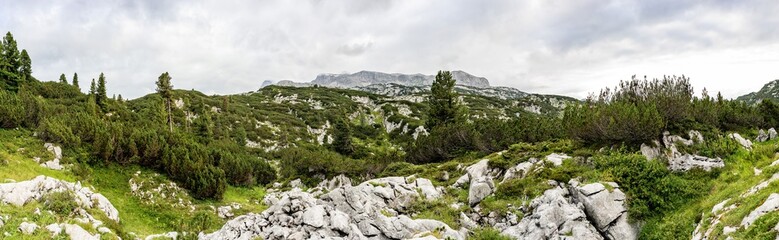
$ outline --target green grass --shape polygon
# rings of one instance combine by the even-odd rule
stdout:
[[[222,201],[197,201],[188,196],[183,197],[192,202],[197,210],[192,212],[163,205],[148,205],[130,193],[129,181],[136,172],[153,173],[153,171],[136,166],[122,166],[114,164],[92,167],[90,177],[78,176],[70,170],[57,171],[42,167],[33,161],[33,157],[40,157],[45,160],[53,158],[43,147],[43,142],[33,137],[31,132],[26,130],[0,130],[0,181],[25,181],[43,175],[71,182],[87,179],[81,181],[83,186],[90,186],[110,200],[119,213],[120,223],[113,223],[104,216],[102,212],[93,209],[88,212],[102,221],[114,232],[118,234],[133,232],[140,237],[167,232],[186,230],[191,231],[198,230],[215,231],[226,221],[218,218],[210,206],[216,207],[238,202],[243,208],[233,212],[236,216],[250,212],[260,212],[268,208],[260,202],[266,193],[263,187],[244,188],[231,186],[227,188]],[[69,219],[58,215],[33,215],[36,208],[44,209],[43,203],[33,202],[20,207],[0,203],[0,215],[13,217],[0,229],[0,233],[7,232],[12,234],[11,238],[26,239],[50,239],[49,232],[40,229],[32,236],[19,236],[17,228],[24,218],[43,226],[53,223],[65,223]],[[64,161],[73,162],[68,155],[74,155],[68,149],[64,149]],[[160,173],[154,180],[167,181],[166,177]],[[194,221],[207,222],[198,226],[192,226]],[[91,227],[85,229],[95,232]]]
[[[700,219],[706,219],[712,217],[711,210],[713,206],[727,199],[731,199],[726,205],[736,204],[736,208],[724,214],[719,225],[709,227],[709,220],[703,221],[704,231],[709,228],[715,228],[711,236],[713,239],[726,238],[721,236],[723,226],[729,226],[740,227],[741,220],[763,202],[772,193],[779,192],[779,183],[774,182],[767,187],[752,195],[745,198],[739,196],[762,181],[768,179],[779,167],[768,167],[776,158],[777,140],[765,143],[754,143],[752,152],[740,149],[734,154],[725,158],[725,166],[716,178],[710,180],[711,186],[708,192],[699,198],[691,200],[686,204],[660,217],[647,220],[642,230],[641,238],[648,239],[660,239],[689,238]],[[776,236],[776,232],[771,231],[766,233],[768,223],[772,223],[771,228],[776,225],[776,216],[771,213],[759,219],[750,229],[739,228],[732,236],[738,239],[762,239],[771,234],[771,240]],[[759,175],[754,175],[753,167],[763,169],[763,173]]]

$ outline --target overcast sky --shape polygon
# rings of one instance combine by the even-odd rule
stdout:
[[[176,88],[199,90],[208,94],[240,93],[258,89],[264,80],[311,81],[320,73],[340,73],[367,70],[387,72],[434,74],[439,69],[461,70],[488,78],[493,85],[509,86],[530,92],[567,95],[581,97],[634,75],[656,77],[685,74],[690,77],[697,91],[705,87],[711,92],[721,91],[728,98],[758,90],[766,82],[779,78],[779,0],[712,1],[656,0],[651,1],[557,0],[504,1],[385,1],[381,0],[241,1],[173,1],[155,0],[133,1],[84,1],[74,0],[30,1],[0,0],[0,31],[11,31],[19,43],[32,56],[34,76],[42,80],[56,80],[63,71],[69,78],[77,71],[83,86],[102,71],[106,74],[109,93],[134,98],[154,91],[154,82],[161,72],[169,71]]]

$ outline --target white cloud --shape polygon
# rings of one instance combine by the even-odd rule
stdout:
[[[725,96],[734,97],[757,89],[766,82],[778,78],[777,64],[779,32],[778,23],[779,2],[764,0],[742,1],[602,1],[590,0],[569,2],[541,0],[529,1],[363,1],[357,0],[335,1],[155,1],[85,1],[22,1],[0,0],[0,29],[10,30],[33,58],[34,75],[43,80],[55,80],[63,71],[69,76],[78,71],[83,83],[102,72],[106,72],[109,93],[120,93],[126,97],[138,97],[153,91],[156,78],[162,72],[169,71],[177,88],[201,90],[206,93],[236,93],[257,89],[265,79],[311,80],[319,73],[355,72],[362,70],[431,74],[440,69],[459,69],[490,79],[494,85],[512,86],[526,91],[581,96],[635,75],[684,74],[690,76],[697,89],[706,87],[711,91],[722,91]]]

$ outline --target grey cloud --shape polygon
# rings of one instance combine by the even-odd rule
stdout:
[[[22,1],[0,0],[0,30],[10,30],[33,57],[34,75],[43,80],[54,80],[62,73],[78,72],[83,79],[95,78],[101,71],[107,74],[109,92],[120,93],[127,97],[138,97],[153,91],[153,83],[161,72],[169,71],[177,88],[202,90],[207,93],[236,93],[257,89],[264,79],[289,79],[307,81],[324,72],[353,72],[366,69],[379,71],[432,74],[439,69],[459,69],[490,79],[493,84],[517,87],[525,91],[572,95],[580,97],[635,74],[682,74],[712,78],[695,83],[723,86],[720,82],[725,80],[707,72],[708,61],[728,62],[727,52],[743,49],[759,49],[755,55],[777,53],[779,36],[778,2],[771,0],[719,1],[663,0],[659,1],[593,0],[566,2],[541,0],[527,1],[482,1],[468,0],[446,1],[363,1],[359,0],[337,1],[310,0],[306,1],[217,1],[121,0],[99,1]],[[751,67],[749,86],[759,85],[777,77],[773,70]],[[738,54],[740,61],[760,60],[756,66],[766,65],[767,57]],[[736,96],[746,89],[724,87],[725,96]],[[680,59],[691,59],[689,65],[669,64]],[[696,57],[703,54],[722,56],[714,59]]]

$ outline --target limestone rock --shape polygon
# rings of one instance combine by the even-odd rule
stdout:
[[[34,233],[38,228],[38,226],[36,223],[22,222],[18,228],[21,233],[25,235],[30,235]]]
[[[479,177],[471,182],[469,189],[468,199],[468,203],[470,206],[474,206],[478,204],[482,200],[494,192],[495,186],[491,178],[485,177]]]
[[[774,128],[770,128],[767,133],[768,135],[768,139],[771,140],[776,139],[777,137],[777,132]]]
[[[0,184],[0,201],[17,206],[21,206],[32,200],[40,200],[42,196],[50,193],[68,191],[72,192],[75,196],[74,200],[83,208],[96,208],[104,212],[108,218],[115,221],[119,222],[119,215],[118,211],[110,202],[110,201],[101,194],[92,192],[89,188],[82,187],[80,183],[72,183],[41,175],[31,180],[13,183],[6,183]]]
[[[530,158],[529,160],[518,164],[517,165],[506,170],[506,172],[504,175],[502,183],[508,180],[515,179],[519,178],[520,179],[525,177],[536,163],[539,161],[537,158]]]
[[[45,227],[50,233],[51,231],[52,236],[54,236],[59,235],[62,231],[62,227],[59,225],[61,224],[50,224]]]
[[[646,144],[642,144],[640,147],[641,153],[649,160],[657,159],[664,155],[663,154],[659,146],[659,142],[655,141],[654,142],[654,146],[651,146]]]
[[[572,157],[565,155],[567,154],[561,154],[553,153],[547,156],[546,156],[545,160],[551,162],[556,166],[560,166],[562,164],[563,160],[571,158]]]
[[[325,218],[324,218],[326,213],[324,207],[320,205],[316,205],[316,206],[309,208],[304,212],[302,216],[304,225],[305,224],[316,228],[319,228],[325,225]]]
[[[779,208],[779,193],[772,193],[765,201],[765,202],[747,215],[741,222],[741,226],[748,227],[756,220],[760,217],[770,212],[777,211]]]
[[[695,143],[704,143],[704,138],[702,134],[698,131],[694,130],[690,130],[688,133],[690,140],[694,142]]]
[[[100,235],[98,234],[93,235],[88,232],[81,227],[81,226],[73,224],[62,224],[62,228],[63,228],[66,234],[70,236],[70,239],[96,240],[100,240]]]
[[[435,231],[445,237],[456,239],[464,239],[465,235],[453,230],[441,222],[433,220],[413,219],[399,213],[406,211],[410,204],[423,195],[429,199],[439,198],[441,194],[428,179],[413,177],[386,177],[367,181],[355,186],[344,184],[316,197],[311,192],[304,192],[297,188],[284,192],[276,193],[269,208],[259,214],[252,213],[237,217],[229,221],[219,230],[210,234],[200,233],[199,239],[252,239],[259,237],[266,239],[406,239],[415,237],[418,233]],[[329,187],[332,180],[316,188]]]
[[[686,171],[690,170],[694,168],[700,168],[706,171],[709,171],[714,168],[719,168],[724,167],[724,161],[719,158],[710,158],[702,156],[697,155],[685,154],[675,154],[678,155],[673,157],[668,160],[669,167],[668,165],[669,170],[678,171]]]
[[[506,235],[519,239],[604,239],[588,221],[585,212],[578,206],[570,200],[570,193],[566,188],[556,187],[543,192],[545,193],[531,202],[531,207],[532,211],[521,220],[517,225],[508,227],[502,230],[502,234]]]
[[[596,228],[608,239],[637,239],[638,233],[637,229],[628,223],[627,218],[627,209],[625,206],[625,194],[621,191],[616,183],[611,182],[607,183],[593,183],[576,188],[577,183],[571,183],[572,187],[571,191],[577,201],[583,203],[585,212]],[[610,188],[609,190],[604,184],[608,184]]]
[[[234,216],[234,214],[230,211],[232,211],[232,207],[230,206],[221,206],[217,208],[217,213],[218,217],[223,218],[228,218]]]
[[[305,187],[300,179],[296,179],[289,182],[289,186],[292,188],[303,188]]]
[[[736,133],[732,133],[728,135],[729,137],[730,138],[735,140],[743,147],[748,150],[751,150],[752,148],[752,143],[750,140],[743,138],[740,134]]]
[[[341,174],[328,181],[329,180],[324,180],[316,187],[324,188],[322,189],[330,190],[344,186],[352,186],[352,184],[351,179],[342,174]]]
[[[764,142],[769,140],[769,137],[767,133],[762,129],[760,129],[758,135],[755,140],[757,142]]]

